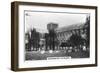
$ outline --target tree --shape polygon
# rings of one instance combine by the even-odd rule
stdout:
[[[50,30],[49,33],[45,33],[45,37],[46,45],[46,50],[49,46],[50,49],[55,50],[55,47],[57,47],[59,43],[58,42],[56,32],[54,30]]]
[[[31,43],[31,47],[36,48],[40,47],[39,46],[39,43],[40,39],[39,32],[36,32],[36,29],[32,29],[31,32],[31,40],[30,38]]]
[[[86,24],[85,24],[87,32],[86,30],[86,44],[88,48],[90,43],[89,40],[90,42],[90,17],[91,16],[87,17]]]
[[[85,44],[83,43],[87,41],[80,36],[81,35],[74,34],[69,38],[68,42],[69,41],[71,46],[73,47],[77,46],[78,48],[79,46]]]
[[[25,47],[26,51],[30,51],[31,49],[31,44],[30,39],[31,39],[28,31],[26,34],[25,32],[25,41],[28,41],[26,42],[25,43]]]

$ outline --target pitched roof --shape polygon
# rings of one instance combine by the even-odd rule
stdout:
[[[78,24],[74,24],[72,25],[59,28],[58,28],[54,31],[59,32],[70,31],[70,30],[79,29],[83,28],[85,23],[80,23]]]

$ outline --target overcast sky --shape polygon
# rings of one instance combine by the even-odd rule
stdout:
[[[87,14],[82,14],[68,13],[57,13],[43,12],[33,12],[25,11],[25,32],[34,27],[35,28],[39,31],[42,32],[47,32],[47,24],[53,22],[54,23],[58,23],[58,27],[62,27],[72,25],[72,24],[83,23],[86,21]]]

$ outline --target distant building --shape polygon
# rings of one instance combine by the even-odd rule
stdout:
[[[87,16],[86,21],[85,23],[74,24],[69,26],[61,27],[59,28],[57,23],[51,23],[47,24],[48,33],[44,33],[42,30],[43,33],[38,32],[41,30],[36,30],[36,29],[28,31],[30,32],[25,33],[25,47],[27,51],[31,51],[37,49],[35,50],[39,50],[40,47],[40,49],[51,50],[56,50],[55,48],[55,46],[58,50],[61,44],[65,45],[64,44],[66,45],[67,41],[69,43],[68,41],[70,37],[74,34],[76,34],[80,36],[87,41],[86,42],[85,44],[87,44],[85,45],[89,47],[89,43],[90,37],[89,39],[90,35],[90,17],[88,17]],[[64,46],[67,47],[69,46]]]
[[[55,33],[56,31],[57,39],[59,40],[60,44],[67,41],[72,35],[72,34],[76,34],[81,36],[83,38],[87,40],[88,39],[89,41],[89,35],[90,29],[89,31],[90,25],[90,17],[88,17],[87,16],[86,21],[85,23],[74,24],[66,27],[67,26],[60,28],[56,28]],[[89,42],[88,41],[88,43],[89,43]]]
[[[61,42],[59,43],[66,42],[72,34],[78,34],[79,35],[83,33],[85,29],[84,28],[84,22],[83,24],[79,23],[81,24],[77,24],[71,25],[66,27],[58,28],[55,30],[57,35],[57,39]]]
[[[47,24],[48,33],[46,37],[46,50],[48,50],[48,48],[52,50],[55,50],[55,48],[58,44],[57,36],[55,31],[58,27],[58,24],[56,23],[51,23]]]

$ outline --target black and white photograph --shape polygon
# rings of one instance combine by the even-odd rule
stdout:
[[[12,17],[11,22],[12,20],[11,27],[12,40],[11,59],[11,64],[12,70],[17,71],[35,70],[54,69],[65,68],[84,67],[97,66],[97,7],[95,6],[72,5],[64,4],[41,3],[24,2],[13,2],[11,6],[12,6],[11,12],[12,12],[11,18]]]
[[[62,12],[44,11],[31,11],[25,10],[24,13],[25,21],[24,19],[25,25],[25,60],[45,60],[60,59],[64,59],[83,58],[89,58],[90,56],[90,14],[88,13],[78,13],[66,12]]]

